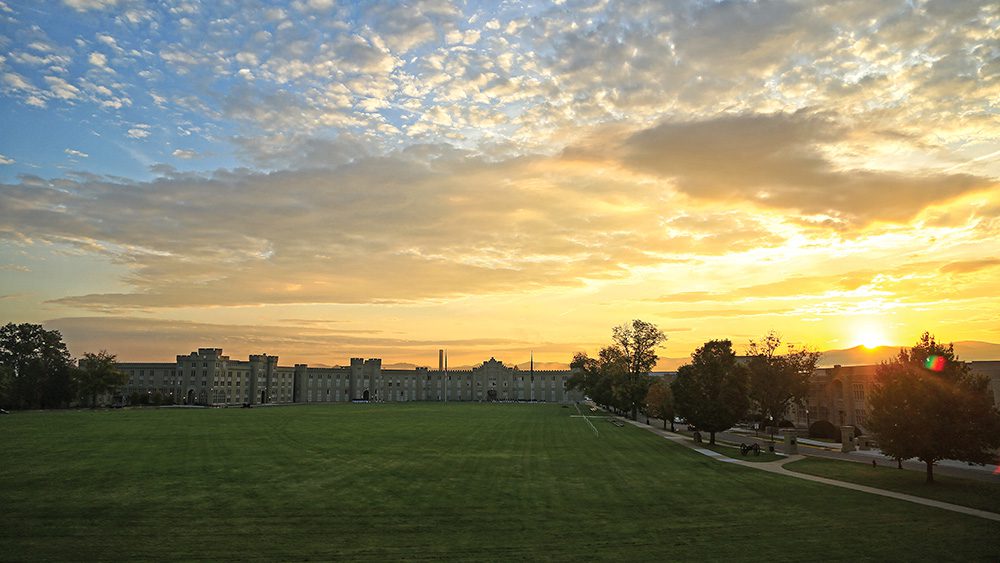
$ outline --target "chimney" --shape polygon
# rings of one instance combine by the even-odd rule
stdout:
[[[439,349],[439,367],[438,371],[443,373],[444,369],[444,351],[443,349]]]

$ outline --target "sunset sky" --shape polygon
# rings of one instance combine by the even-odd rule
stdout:
[[[683,357],[709,338],[732,338],[737,349],[773,328],[788,340],[825,350],[867,344],[912,344],[925,329],[945,340],[1000,341],[1000,4],[993,2],[571,2],[343,2],[312,0],[282,4],[250,1],[4,0],[0,13],[0,321],[37,322],[62,331],[74,355],[105,348],[126,360],[167,360],[198,347],[222,347],[228,355],[279,354],[282,362],[343,363],[353,355],[436,366],[438,348],[448,348],[452,365],[496,357],[508,362],[567,362],[575,351],[595,352],[610,339],[610,327],[636,317],[656,323],[670,338],[660,356]]]

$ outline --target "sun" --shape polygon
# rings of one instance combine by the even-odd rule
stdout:
[[[858,331],[856,338],[856,341],[862,346],[868,349],[872,349],[882,345],[886,344],[887,340],[884,331],[879,327],[867,326]]]

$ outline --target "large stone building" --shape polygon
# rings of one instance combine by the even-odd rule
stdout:
[[[791,407],[787,418],[797,426],[804,428],[820,420],[825,420],[838,427],[847,425],[856,427],[864,431],[867,427],[867,414],[870,408],[869,402],[875,383],[876,364],[869,365],[839,366],[816,369],[811,379],[809,397],[806,405]],[[988,377],[994,404],[1000,406],[1000,361],[968,361],[971,372]]]
[[[349,366],[311,367],[305,364],[279,367],[277,356],[253,355],[246,361],[229,359],[219,348],[203,348],[188,355],[178,355],[175,363],[120,363],[119,367],[129,378],[123,393],[127,396],[155,396],[164,402],[190,404],[318,403],[360,401],[395,402],[412,401],[537,401],[564,403],[582,400],[581,392],[565,390],[566,381],[573,373],[569,370],[522,370],[517,367],[507,366],[493,358],[472,369],[449,370],[441,360],[436,371],[422,366],[415,369],[383,369],[380,359],[352,358]]]

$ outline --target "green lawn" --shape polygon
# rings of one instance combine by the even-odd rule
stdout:
[[[596,424],[599,436],[571,409],[539,405],[418,404],[350,405],[208,410],[180,409],[18,413],[0,419],[0,560],[172,560],[482,560],[647,561],[723,559],[782,561],[932,560],[995,561],[1000,553],[1000,523],[721,463],[631,425]]]
[[[958,478],[935,474],[935,483],[931,485],[926,484],[924,472],[899,470],[894,466],[881,465],[875,468],[867,464],[811,457],[784,465],[786,469],[818,476],[870,486],[994,512],[1000,512],[1000,482],[990,482]]]

